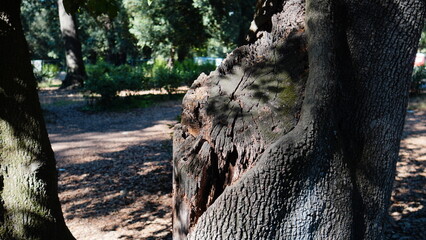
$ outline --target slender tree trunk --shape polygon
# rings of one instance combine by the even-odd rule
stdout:
[[[78,38],[77,27],[77,23],[76,18],[74,14],[68,14],[65,10],[63,3],[63,0],[58,0],[58,5],[60,25],[63,39],[65,47],[66,53],[67,76],[63,82],[61,88],[76,87],[82,87],[86,76],[85,68],[82,56],[81,46],[81,42]]]
[[[169,55],[169,59],[167,61],[167,67],[171,69],[174,67],[175,58],[175,54],[176,50],[173,46],[170,50]]]
[[[125,30],[117,29],[116,23],[112,21],[111,17],[107,16],[103,16],[101,21],[103,22],[103,26],[105,30],[107,41],[107,61],[117,66],[121,65],[126,64],[127,56],[126,52],[117,40],[116,40],[114,35],[118,34],[117,33],[123,37],[123,32],[126,31],[130,34],[128,31],[128,26],[122,26],[127,29]],[[127,24],[125,23],[120,23],[123,24]]]
[[[408,91],[415,52],[425,16],[425,2],[420,0],[407,1],[397,0],[361,1],[327,0],[288,0],[275,1],[261,0],[255,18],[257,28],[250,39],[253,43],[234,50],[217,70],[208,76],[202,75],[196,80],[184,98],[181,125],[177,126],[174,136],[174,188],[173,235],[176,239],[384,239],[383,225],[390,197],[408,97]]]
[[[110,63],[116,65],[120,65],[119,62],[118,55],[116,51],[116,45],[114,40],[114,36],[115,32],[114,25],[109,16],[99,16],[98,19],[101,23],[104,29],[106,36],[107,49],[106,52],[106,60]]]
[[[23,35],[20,17],[20,1],[12,0],[4,0],[0,6],[0,104],[0,186],[1,190],[0,219],[0,239],[12,239],[63,240],[74,239],[65,224],[58,197],[57,186],[57,176],[54,155],[50,145],[42,114],[36,89],[36,81],[32,72],[27,44]]]
[[[189,47],[187,46],[180,46],[178,49],[177,53],[178,55],[178,61],[181,62],[182,62],[188,57],[189,53]]]

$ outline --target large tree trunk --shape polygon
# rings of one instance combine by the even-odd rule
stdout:
[[[20,1],[12,0],[3,0],[0,6],[0,136],[0,187],[1,191],[0,212],[0,239],[33,239],[44,240],[57,239],[63,240],[74,239],[65,224],[58,197],[57,188],[57,175],[54,155],[50,145],[36,89],[36,81],[32,72],[27,44],[23,35],[20,17]]]
[[[177,126],[174,136],[174,186],[173,239],[381,239],[391,191],[408,97],[408,90],[414,57],[425,14],[425,3],[421,0],[404,1],[400,0],[361,1],[327,0],[286,0],[276,1],[260,0],[255,20],[258,24],[250,39],[253,43],[234,50],[217,70],[208,76],[202,75],[195,81],[183,101],[182,124]],[[259,14],[268,18],[260,18]]]
[[[61,86],[61,88],[67,88],[82,87],[86,76],[85,68],[82,56],[81,43],[78,37],[77,30],[77,23],[76,19],[75,14],[68,14],[65,10],[63,3],[63,0],[58,0],[58,5],[60,25],[65,48],[66,52],[66,57],[67,73],[66,77]]]

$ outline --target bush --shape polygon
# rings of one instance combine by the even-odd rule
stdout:
[[[161,89],[162,88],[166,90],[169,94],[173,93],[178,87],[183,85],[183,80],[182,76],[175,68],[171,69],[166,67],[167,66],[161,66],[159,67],[154,69],[152,81],[152,84],[153,88]]]
[[[164,89],[170,94],[174,92],[179,87],[183,85],[191,85],[194,80],[203,72],[207,74],[216,68],[213,64],[208,64],[198,65],[192,60],[186,60],[180,63],[178,61],[172,69],[168,68],[166,62],[157,60],[152,64],[144,63],[139,66],[135,66],[125,65],[117,66],[104,62],[99,62],[94,65],[86,65],[88,77],[85,83],[85,89],[93,93],[100,94],[103,102],[109,102],[116,97],[121,90]]]
[[[95,65],[88,65],[86,66],[88,77],[85,83],[85,88],[92,93],[96,93],[101,95],[102,101],[108,102],[115,98],[120,91],[125,90],[141,90],[143,87],[143,73],[141,68],[127,65],[115,66],[111,64],[104,62],[100,62]]]
[[[42,70],[40,71],[34,71],[34,74],[38,82],[47,81],[51,80],[56,77],[59,71],[60,71],[60,67],[58,65],[52,64],[43,64],[42,66]]]
[[[425,84],[426,74],[426,67],[424,66],[415,66],[413,70],[412,79],[411,83],[410,90],[412,93],[420,93],[422,88],[422,85]]]
[[[216,67],[215,65],[210,63],[206,63],[201,65],[199,65],[191,59],[187,59],[182,62],[176,62],[175,67],[180,74],[181,74],[183,83],[189,86],[192,85],[193,81],[197,79],[199,75],[203,72],[208,75],[211,71],[214,71]]]
[[[195,63],[192,59],[188,59],[182,62],[176,62],[174,67],[171,69],[166,66],[166,62],[162,61],[156,61],[151,68],[151,73],[150,75],[151,79],[150,84],[152,88],[165,89],[169,94],[175,91],[179,86],[186,85],[190,86],[195,79],[203,72],[207,74],[212,71],[217,67],[213,64],[207,64],[199,65]]]

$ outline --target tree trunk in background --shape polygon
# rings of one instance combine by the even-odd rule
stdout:
[[[103,15],[98,17],[98,22],[99,20],[102,24],[104,28],[107,42],[106,59],[108,62],[117,66],[121,65],[126,63],[126,57],[127,57],[125,53],[121,51],[120,47],[116,46],[119,44],[115,41],[114,36],[117,32],[115,28],[114,24],[109,16],[105,15]]]
[[[178,52],[177,50],[178,57],[178,61],[181,62],[182,62],[188,57],[189,53],[189,46],[181,46],[179,47],[178,48]]]
[[[167,67],[171,69],[174,67],[175,57],[176,49],[173,47],[172,47],[169,52],[169,58],[167,60]]]
[[[63,3],[63,0],[58,0],[58,5],[60,24],[61,30],[66,52],[66,57],[67,73],[66,77],[61,86],[61,88],[76,87],[82,87],[85,79],[86,75],[83,59],[82,57],[81,44],[80,40],[78,38],[77,29],[77,22],[74,14],[70,14],[66,13]]]
[[[1,105],[0,112],[0,180],[1,196],[0,215],[0,239],[26,239],[49,240],[53,239],[62,240],[74,239],[65,224],[58,197],[57,186],[57,175],[54,156],[48,137],[43,118],[36,89],[36,81],[33,75],[27,44],[23,35],[20,17],[20,1],[12,0],[4,0],[0,6],[0,101]]]
[[[173,236],[177,239],[384,239],[383,225],[387,212],[406,109],[410,79],[415,53],[425,14],[425,2],[421,0],[406,1],[398,0],[359,1],[329,0],[287,0],[275,1],[261,0],[255,17],[256,27],[253,31],[252,44],[243,46],[233,51],[217,70],[208,76],[202,75],[195,81],[183,100],[182,124],[176,127],[174,135],[174,185]]]

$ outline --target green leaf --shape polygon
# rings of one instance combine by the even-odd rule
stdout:
[[[91,15],[96,17],[100,15],[105,14],[112,18],[116,17],[119,9],[118,4],[116,0],[63,0],[63,3],[66,11],[71,14],[83,9],[90,13]]]

